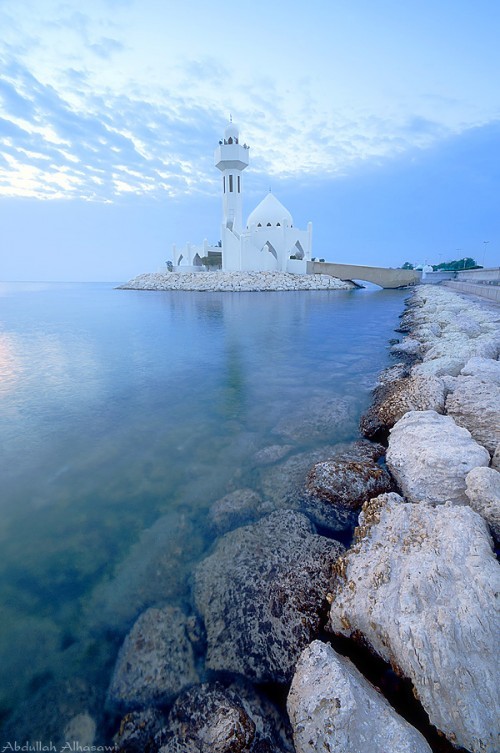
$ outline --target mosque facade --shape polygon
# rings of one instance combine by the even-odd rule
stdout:
[[[238,127],[230,121],[225,130],[224,135],[215,150],[214,158],[215,166],[221,173],[222,213],[221,246],[212,246],[205,240],[202,246],[195,246],[189,243],[182,249],[173,248],[172,264],[175,271],[194,271],[203,269],[203,257],[221,257],[222,271],[279,271],[306,274],[307,262],[311,260],[312,242],[312,223],[309,222],[306,231],[295,228],[292,215],[270,191],[250,214],[243,224],[243,172],[249,164],[249,146],[240,143]]]

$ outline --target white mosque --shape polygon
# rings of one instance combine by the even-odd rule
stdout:
[[[225,129],[224,136],[215,150],[215,165],[222,173],[222,188],[223,210],[221,237],[221,246],[212,246],[205,240],[201,248],[188,243],[183,249],[173,248],[172,264],[174,271],[183,272],[203,270],[202,258],[222,254],[222,271],[277,271],[306,274],[307,262],[311,260],[312,237],[312,223],[308,223],[307,230],[300,230],[294,227],[292,215],[270,191],[250,214],[244,227],[242,220],[242,173],[249,163],[249,146],[240,143],[238,128],[231,121]]]

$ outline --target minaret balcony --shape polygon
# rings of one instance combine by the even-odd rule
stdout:
[[[222,171],[230,169],[235,170],[243,170],[249,165],[249,147],[239,144],[234,143],[232,144],[223,144],[218,146],[215,150],[214,159],[215,167]]]

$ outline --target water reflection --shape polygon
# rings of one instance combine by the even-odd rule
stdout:
[[[109,286],[49,286],[5,294],[0,342],[2,411],[0,472],[3,485],[0,522],[0,599],[7,609],[0,625],[0,663],[9,670],[0,683],[0,709],[8,710],[49,676],[56,680],[75,673],[89,683],[91,669],[105,686],[107,668],[122,634],[139,609],[156,598],[155,568],[161,568],[164,592],[174,599],[188,599],[187,585],[191,566],[209,544],[205,517],[212,502],[235,488],[255,485],[261,495],[278,499],[291,476],[315,450],[357,437],[358,416],[367,403],[371,384],[387,359],[385,347],[403,304],[403,293],[335,292],[213,294],[116,291]],[[253,459],[258,451],[269,445],[287,446],[283,460],[258,472]],[[88,664],[89,651],[97,654],[91,668]]]

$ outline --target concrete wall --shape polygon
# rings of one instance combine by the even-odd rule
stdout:
[[[496,282],[500,283],[500,267],[495,267],[491,268],[472,270],[457,271],[456,280],[471,282],[485,281],[488,282]]]
[[[340,264],[327,262],[308,262],[308,274],[317,273],[329,274],[344,280],[360,280],[374,283],[384,288],[398,288],[419,283],[421,278],[421,272],[414,270],[391,269],[357,265]]]
[[[500,304],[500,285],[486,284],[458,281],[446,281],[441,284],[451,288],[457,292],[476,295],[489,300]]]
[[[423,284],[436,284],[446,280],[451,280],[455,279],[456,275],[455,271],[434,271],[428,272],[422,275],[422,280],[421,280]]]

